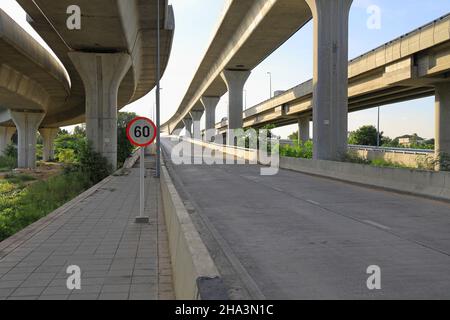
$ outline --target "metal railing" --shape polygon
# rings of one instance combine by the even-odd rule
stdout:
[[[349,149],[367,151],[372,151],[388,153],[412,154],[417,155],[424,155],[433,154],[435,150],[423,149],[399,148],[389,147],[381,147],[369,146],[353,145],[349,145],[348,147]]]

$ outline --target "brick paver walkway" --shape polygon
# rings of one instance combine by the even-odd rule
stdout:
[[[103,299],[145,299],[173,299],[172,278],[165,225],[159,199],[159,185],[157,180],[153,178],[153,160],[146,160],[147,174],[146,184],[148,197],[146,210],[151,219],[150,224],[142,225],[135,224],[134,220],[139,211],[139,167],[131,169],[126,176],[112,176],[48,216],[27,228],[13,237],[0,243],[0,299],[80,299],[84,300]],[[73,265],[81,267],[81,290],[68,290],[66,282],[70,275],[66,273],[67,267]]]

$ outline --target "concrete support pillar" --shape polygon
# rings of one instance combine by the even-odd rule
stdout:
[[[192,136],[194,139],[201,140],[201,119],[203,115],[203,111],[195,110],[194,110],[190,112],[190,114],[192,121]]]
[[[314,159],[327,160],[341,160],[347,152],[348,142],[348,22],[350,8],[353,0],[306,0],[312,11],[314,23],[314,36],[313,101],[314,137]]]
[[[244,86],[247,80],[251,73],[250,71],[242,70],[224,70],[221,75],[227,86],[229,95],[228,116],[228,130],[240,129],[243,128],[243,92]],[[229,133],[227,136],[227,145],[234,145],[234,141],[229,141],[230,135]]]
[[[206,97],[206,96],[201,98],[201,102],[203,105],[205,109],[205,128],[206,132],[205,141],[210,142],[212,139],[216,134],[215,126],[216,124],[216,108],[220,100],[220,97]]]
[[[14,127],[0,127],[0,156],[4,155],[4,152],[7,146],[12,142],[11,140],[16,130],[16,128]]]
[[[308,117],[303,117],[298,119],[298,141],[301,142],[305,142],[310,140],[310,118]]]
[[[182,120],[184,121],[183,122],[185,127],[185,136],[192,138],[193,137],[192,126],[192,119],[190,118],[186,118]]]
[[[53,142],[57,135],[59,130],[59,128],[40,128],[39,131],[42,137],[43,141],[43,161],[49,162],[48,161],[54,160],[54,146]]]
[[[121,53],[95,53],[71,52],[69,56],[80,75],[84,84],[86,96],[86,132],[88,140],[92,142],[93,149],[102,154],[112,166],[114,170],[117,166],[117,114],[118,110],[117,101],[118,90],[121,82],[131,66],[131,58],[129,54]]]
[[[45,116],[45,113],[41,113],[21,112],[11,111],[11,116],[16,126],[18,133],[18,168],[25,168],[34,169],[36,166],[36,148],[37,134],[39,126]]]
[[[435,150],[437,159],[441,159],[443,155],[445,158],[450,157],[450,82],[448,83],[441,83],[436,85],[435,102],[435,126],[436,130],[435,135]],[[436,168],[438,170],[442,169],[438,161]]]

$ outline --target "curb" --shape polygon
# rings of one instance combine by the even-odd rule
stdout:
[[[182,300],[229,300],[227,291],[216,266],[206,247],[192,221],[175,187],[166,167],[162,164],[161,171],[161,192],[163,201],[163,205],[169,240],[169,246],[173,272],[175,294],[177,299]]]

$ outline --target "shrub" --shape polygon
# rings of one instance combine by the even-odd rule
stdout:
[[[59,162],[66,163],[75,163],[77,158],[76,159],[76,155],[75,150],[71,149],[59,149],[58,153],[56,154],[56,158],[57,158]]]
[[[73,171],[79,171],[84,174],[91,185],[94,185],[102,180],[112,173],[112,167],[108,164],[107,159],[103,157],[100,153],[93,151],[92,147],[90,142],[86,142],[81,145],[78,156],[78,164],[71,170],[76,169]]]
[[[4,151],[4,155],[0,157],[0,171],[9,171],[17,166],[17,149],[12,145],[8,145]]]
[[[290,145],[286,145],[280,146],[280,156],[287,157],[289,157],[311,159],[313,158],[313,142],[311,141],[302,142],[298,143],[299,142],[295,141],[293,146]]]

